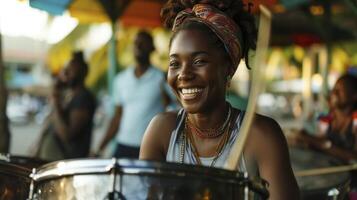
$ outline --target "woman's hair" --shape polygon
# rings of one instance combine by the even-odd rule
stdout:
[[[356,95],[357,93],[357,86],[356,88],[357,82],[357,77],[353,75],[349,74],[345,74],[341,76],[340,76],[338,80],[339,82],[340,80],[349,91],[350,92],[352,92],[352,95]]]
[[[223,12],[232,19],[238,25],[241,30],[242,34],[242,57],[245,59],[247,67],[249,68],[248,55],[249,50],[251,49],[255,50],[256,46],[257,30],[255,26],[255,20],[253,16],[245,9],[245,4],[240,0],[168,0],[161,11],[161,15],[163,19],[164,23],[166,27],[171,29],[173,25],[175,19],[178,13],[183,10],[187,8],[193,8],[194,5],[200,3],[204,4],[208,4],[217,8]],[[217,35],[206,26],[202,23],[197,22],[193,21],[190,21],[185,23],[174,33],[177,33],[181,30],[194,29],[203,31],[208,34],[209,39],[219,48],[224,49],[224,44],[220,40]],[[171,40],[176,36],[174,34],[171,39]],[[227,54],[229,52],[223,51]]]

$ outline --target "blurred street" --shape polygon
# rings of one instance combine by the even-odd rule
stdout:
[[[30,122],[27,124],[20,124],[22,125],[12,123],[10,124],[11,132],[11,146],[10,153],[13,155],[30,156],[33,154],[33,150],[38,140],[41,133],[42,126],[34,122]],[[101,124],[95,127],[92,134],[92,141],[91,150],[92,152],[97,149],[98,144],[103,136],[104,133],[107,126],[107,120]]]
[[[31,123],[24,125],[15,125],[12,123],[10,124],[11,134],[11,138],[10,153],[16,155],[30,156],[31,152],[30,151],[30,147],[35,144],[40,134],[41,127],[42,126],[35,123]]]

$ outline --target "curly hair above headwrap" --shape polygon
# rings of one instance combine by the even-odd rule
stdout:
[[[243,57],[247,66],[249,69],[249,60],[248,53],[250,49],[254,50],[256,47],[257,29],[256,29],[254,16],[249,12],[249,7],[242,2],[242,0],[168,0],[161,11],[161,15],[163,19],[165,26],[172,29],[175,25],[177,30],[179,29],[177,25],[181,23],[181,26],[196,17],[195,21],[200,23],[202,22],[213,31],[222,42],[233,63],[239,63],[241,58]],[[222,20],[216,20],[217,24],[221,23],[223,30],[219,29],[213,29],[212,27],[213,18],[209,17],[211,21],[200,19],[195,11],[198,11],[196,6],[202,4],[210,7],[212,11],[211,13],[216,13],[216,19],[227,19],[222,25]],[[227,27],[237,27],[231,29],[229,35],[236,34],[236,39],[231,40],[230,42],[225,41],[225,35],[218,32],[224,32]],[[239,56],[233,56],[233,54],[238,54],[231,50],[233,49],[239,49]],[[234,45],[229,45],[234,40],[239,42]],[[176,20],[180,17],[180,20]]]

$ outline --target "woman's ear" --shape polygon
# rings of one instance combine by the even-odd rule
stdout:
[[[233,63],[229,60],[226,60],[224,64],[225,72],[226,77],[230,76],[228,77],[232,78],[232,69],[234,69],[233,65],[232,67]]]

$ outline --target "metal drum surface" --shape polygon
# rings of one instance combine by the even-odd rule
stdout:
[[[268,194],[265,186],[265,182],[261,180],[252,180],[242,174],[236,172],[219,169],[198,166],[167,163],[152,162],[137,160],[126,160],[84,159],[67,160],[50,163],[37,169],[36,173],[32,174],[34,188],[31,192],[32,199],[61,200],[101,200],[106,199],[147,200],[204,200],[223,200],[238,199],[242,200],[261,199],[266,199]]]
[[[29,189],[31,181],[30,177],[31,171],[28,169],[8,162],[8,161],[4,160],[0,160],[0,200],[23,200],[27,199],[29,193]]]
[[[312,199],[316,200],[335,199],[344,199],[349,190],[350,176],[349,172],[342,172],[336,173],[323,175],[296,177],[301,192],[302,200],[308,200]],[[303,170],[321,168],[342,165],[341,161],[338,160],[330,156],[312,150],[296,147],[289,148],[292,167],[294,171],[301,171]]]

